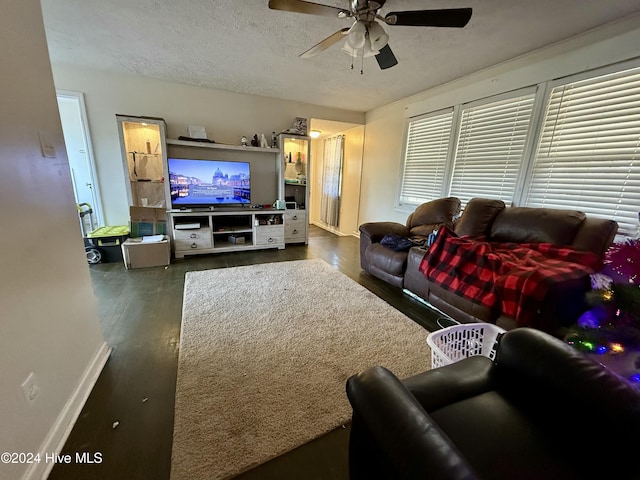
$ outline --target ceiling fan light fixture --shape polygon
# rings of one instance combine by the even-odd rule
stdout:
[[[347,35],[347,44],[353,49],[360,49],[364,47],[367,29],[364,23],[360,21],[356,21],[352,26],[349,31]]]
[[[344,46],[342,47],[342,51],[346,53],[352,57],[356,57],[360,54],[357,53],[362,49],[355,49],[351,47],[348,43],[349,42],[345,42]]]
[[[363,52],[362,57],[365,58],[371,57],[376,55],[379,54],[379,50],[373,49],[372,45],[368,35],[365,40],[365,44],[363,48]]]
[[[378,50],[373,49],[370,40],[367,34],[363,47],[355,49],[351,48],[347,41],[342,49],[342,50],[351,56],[355,58],[359,57],[366,58],[374,56],[379,54]]]
[[[372,50],[378,51],[383,48],[388,44],[389,38],[388,34],[384,30],[381,25],[374,21],[369,27],[369,37],[371,44]]]

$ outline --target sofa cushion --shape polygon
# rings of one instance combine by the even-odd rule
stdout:
[[[408,253],[408,251],[395,251],[378,243],[376,243],[369,246],[366,251],[367,259],[370,265],[374,266],[387,273],[394,276],[403,276],[405,270]]]
[[[490,230],[491,240],[502,242],[531,243],[551,243],[557,245],[571,245],[578,229],[587,216],[582,212],[571,210],[563,210],[547,208],[511,207],[503,210],[495,219]]]
[[[618,225],[616,221],[596,218],[586,218],[577,233],[572,244],[573,247],[579,250],[591,251],[601,257],[605,254],[606,251],[613,241],[618,230]]]
[[[496,200],[480,198],[473,198],[467,204],[460,218],[456,223],[454,232],[459,236],[463,236],[468,235],[474,237],[481,237],[489,235],[491,225],[497,215],[505,209],[505,203],[500,200]]]
[[[412,236],[427,236],[443,224],[453,229],[453,218],[459,214],[461,204],[459,199],[455,197],[448,197],[431,201],[420,205],[416,209],[407,219],[407,226]]]

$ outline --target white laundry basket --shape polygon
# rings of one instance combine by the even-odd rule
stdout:
[[[447,365],[471,356],[480,355],[485,356],[493,360],[495,356],[498,336],[506,331],[492,324],[481,322],[483,323],[470,323],[451,326],[431,333],[427,338],[427,343],[431,348],[432,368]]]

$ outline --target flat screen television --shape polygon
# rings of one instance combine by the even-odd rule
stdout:
[[[168,158],[168,166],[172,209],[207,207],[222,205],[250,204],[250,163],[233,161]]]

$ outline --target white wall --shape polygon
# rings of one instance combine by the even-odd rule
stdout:
[[[0,22],[0,49],[2,112],[0,119],[0,216],[3,233],[0,237],[0,386],[0,452],[26,452],[53,451],[61,446],[66,429],[74,419],[92,385],[88,378],[97,375],[105,358],[105,346],[97,319],[97,308],[92,289],[79,226],[47,49],[39,0],[4,2]],[[20,387],[30,372],[35,372],[38,382],[39,396],[31,406],[27,404]],[[1,462],[0,478],[16,479],[27,475],[27,464],[8,464]],[[39,144],[39,132],[55,147],[56,158],[43,158]],[[32,466],[31,474],[40,476],[46,466],[44,462]]]
[[[529,54],[421,93],[367,113],[360,217],[358,222],[381,221],[394,221],[405,223],[408,213],[396,210],[403,148],[403,138],[406,118],[524,87],[633,58],[640,56],[640,16],[636,16]]]
[[[277,132],[292,127],[295,117],[331,119],[362,124],[364,120],[364,113],[322,107],[314,105],[177,84],[125,75],[118,75],[61,65],[53,65],[55,84],[58,89],[77,91],[84,93],[105,213],[106,223],[112,225],[126,225],[129,218],[123,162],[120,149],[115,114],[162,117],[167,123],[167,138],[188,136],[187,128],[188,124],[205,126],[209,138],[221,143],[239,145],[241,137],[264,133],[269,140],[273,131]]]

